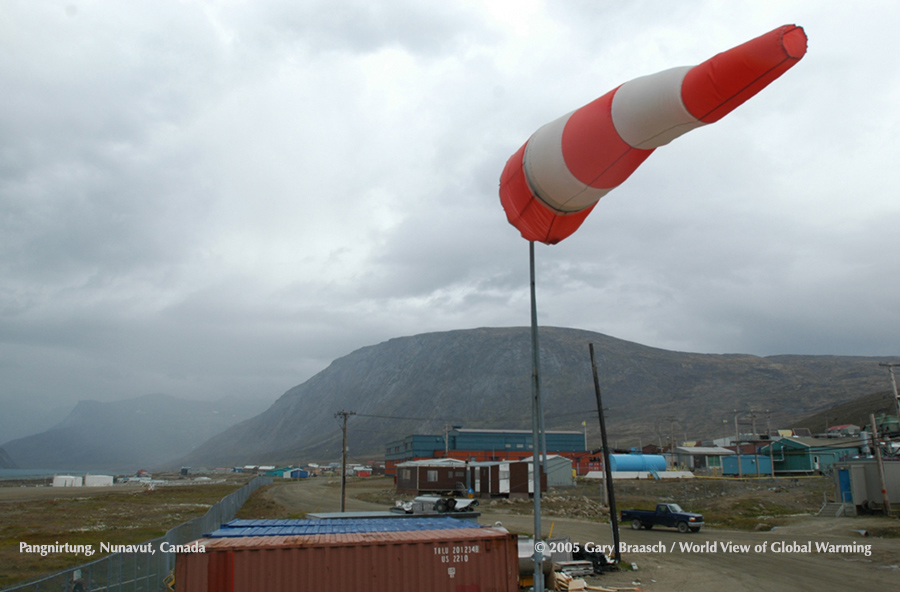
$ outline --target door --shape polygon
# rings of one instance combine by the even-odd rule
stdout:
[[[843,468],[838,470],[838,479],[840,498],[842,502],[847,503],[852,502],[852,495],[850,473],[849,469]]]

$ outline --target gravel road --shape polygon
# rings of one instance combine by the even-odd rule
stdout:
[[[650,591],[735,592],[795,592],[802,589],[823,592],[866,589],[879,590],[896,590],[900,584],[900,539],[865,537],[856,531],[884,525],[884,518],[827,518],[801,517],[793,524],[768,532],[731,531],[706,528],[699,533],[681,534],[671,529],[633,530],[627,525],[620,532],[620,541],[638,548],[622,554],[625,566],[635,563],[639,569],[602,575],[596,581],[606,586],[631,586],[638,581],[641,589]],[[340,511],[340,490],[335,479],[318,478],[279,486],[269,490],[268,495],[290,513]],[[541,523],[545,537],[553,529],[553,537],[567,537],[580,544],[610,545],[613,541],[609,524],[545,517]],[[532,516],[505,513],[492,509],[478,518],[481,524],[500,522],[512,532],[530,533],[534,527]],[[386,480],[373,480],[371,485],[356,481],[349,487],[346,506],[349,511],[386,510],[385,506],[357,500],[354,496],[368,488],[384,488]]]

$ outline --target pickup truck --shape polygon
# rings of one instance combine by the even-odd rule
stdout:
[[[630,521],[632,529],[638,530],[642,528],[650,529],[656,525],[677,528],[681,533],[698,532],[704,524],[704,520],[701,514],[686,512],[677,504],[673,503],[658,504],[655,511],[647,510],[622,510],[621,519],[623,523]]]

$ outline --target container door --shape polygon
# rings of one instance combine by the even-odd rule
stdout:
[[[841,501],[845,503],[853,502],[852,501],[851,482],[849,469],[841,468],[838,472],[838,477],[840,497]]]

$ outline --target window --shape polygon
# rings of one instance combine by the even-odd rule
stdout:
[[[438,471],[436,470],[429,470],[428,469],[426,478],[427,482],[437,482],[438,480]]]

